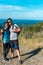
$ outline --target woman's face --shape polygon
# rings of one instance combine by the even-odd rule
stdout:
[[[7,22],[4,26],[6,27],[4,28],[8,28],[9,26]]]
[[[13,24],[12,23],[11,20],[8,20],[9,25]]]

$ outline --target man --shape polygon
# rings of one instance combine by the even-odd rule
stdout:
[[[13,24],[12,21],[12,19],[10,17],[8,20],[10,33],[10,42],[12,54],[13,58],[14,56],[14,48],[16,50],[18,57],[20,63],[22,63],[20,55],[19,45],[18,40],[18,33],[21,31],[17,24]]]

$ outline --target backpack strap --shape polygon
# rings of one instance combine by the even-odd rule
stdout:
[[[13,23],[12,28],[13,30],[15,25],[16,29],[18,28],[15,23],[14,25]]]

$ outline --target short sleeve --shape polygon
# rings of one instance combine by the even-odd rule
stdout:
[[[16,24],[13,25],[17,28],[18,28],[20,27]]]

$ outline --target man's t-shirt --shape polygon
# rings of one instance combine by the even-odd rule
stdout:
[[[14,32],[12,32],[12,28],[13,29],[15,30],[19,28],[17,24],[13,24],[15,25],[11,25],[10,30],[10,40],[17,40],[18,38],[18,33]]]
[[[3,43],[8,43],[10,39],[10,31],[8,29],[4,29],[3,36]]]

